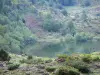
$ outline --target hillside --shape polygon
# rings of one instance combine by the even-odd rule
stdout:
[[[100,73],[100,0],[0,0],[0,75],[99,75]]]
[[[99,51],[100,47],[99,48],[100,38],[100,20],[100,12],[99,8],[100,8],[99,4],[100,2],[96,0],[94,1],[88,0],[82,0],[82,2],[80,1],[78,0],[54,0],[56,1],[50,0],[43,0],[39,1],[33,0],[6,0],[8,1],[2,0],[0,6],[1,6],[0,15],[0,48],[5,50],[11,52],[19,54],[24,54],[42,56],[46,56],[53,57],[58,53],[65,53],[70,54],[75,52],[76,53],[90,53],[95,51]],[[88,2],[91,5],[87,5]],[[83,3],[83,6],[82,4],[80,3]],[[41,52],[41,53],[38,52],[42,51]]]

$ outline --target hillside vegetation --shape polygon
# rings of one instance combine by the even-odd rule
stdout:
[[[100,75],[100,0],[0,0],[0,75]]]
[[[86,53],[90,53],[94,51],[99,51],[99,49],[100,47],[98,46],[100,42],[100,25],[99,27],[100,19],[100,13],[99,0],[94,1],[88,0],[89,1],[83,0],[1,0],[0,3],[0,48],[10,52],[21,54],[26,54],[30,55],[35,54],[38,56],[47,56],[45,54],[51,51],[51,55],[49,56],[54,56],[56,52],[66,53],[68,54],[76,52]],[[39,53],[40,50],[43,53]],[[86,46],[88,43],[88,47]],[[71,46],[72,44],[73,46],[73,47]],[[94,2],[94,6],[93,4]]]
[[[63,1],[57,0],[43,0],[39,1],[31,0],[1,0],[0,9],[0,39],[3,39],[1,40],[0,41],[0,48],[11,52],[18,53],[22,54],[32,50],[39,50],[41,49],[36,49],[36,46],[41,48],[42,50],[46,47],[52,46],[59,45],[59,46],[69,44],[72,40],[70,39],[73,39],[73,42],[82,44],[91,42],[93,43],[97,41],[99,42],[99,36],[100,32],[99,27],[100,29],[99,23],[100,23],[99,19],[100,14],[99,11],[99,6],[95,6],[90,7],[91,5],[88,6],[88,8],[85,4],[84,7],[82,6],[79,7],[79,4],[75,4],[77,2],[77,3],[81,1],[74,1],[74,2],[70,0],[62,0]],[[75,3],[74,7],[73,8],[71,4],[69,8],[68,5],[62,3],[66,3],[68,4]],[[82,0],[85,2],[80,2],[83,3],[87,3],[87,1]],[[88,3],[93,3],[90,1],[88,1]],[[99,49],[95,49],[93,50],[97,50]],[[96,0],[95,3],[97,3]],[[70,42],[67,42],[68,41]]]

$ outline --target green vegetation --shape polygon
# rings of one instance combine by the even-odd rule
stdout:
[[[8,64],[8,70],[14,70],[19,69],[17,68],[21,65],[17,64]]]
[[[76,69],[72,67],[68,67],[70,66],[66,67],[61,67],[57,70],[56,75],[80,75],[80,74],[77,69]]]
[[[92,58],[90,57],[92,56],[87,54],[83,56],[82,60],[85,62],[90,63]]]
[[[48,17],[50,18],[46,17],[48,18],[45,18],[43,25],[43,28],[48,31],[51,32],[58,32],[62,26],[62,25],[59,21],[53,20],[55,19]]]
[[[29,60],[33,58],[32,56],[28,56],[27,60],[28,59]]]
[[[33,75],[34,72],[34,75],[83,75],[85,74],[83,73],[97,75],[93,73],[98,73],[100,69],[99,70],[100,66],[99,64],[100,60],[100,53],[93,53],[91,52],[95,52],[100,50],[100,20],[100,1],[98,0],[1,0],[0,3],[0,75]],[[93,54],[85,54],[87,53],[91,53]],[[95,68],[96,71],[94,71],[94,66]],[[46,57],[50,57],[48,58],[44,58]],[[54,58],[50,58],[51,57],[55,57]],[[88,6],[93,6],[91,7]],[[11,53],[16,53],[14,54]],[[85,53],[83,54],[80,53]]]
[[[49,72],[54,72],[56,69],[56,67],[48,67],[50,66],[46,67],[46,71]]]
[[[0,52],[0,61],[9,61],[10,59],[10,58],[9,54],[5,51],[1,49]]]
[[[82,29],[82,25],[84,27],[88,24],[89,24],[88,27],[92,28],[92,19],[88,17],[89,12],[88,14],[84,8],[84,12],[83,10],[78,10],[82,13],[78,14],[77,15],[78,11],[76,9],[74,14],[71,10],[68,10],[72,8],[64,6],[73,6],[75,2],[75,5],[80,4],[78,5],[86,5],[91,2],[90,0],[88,2],[84,0],[79,2],[70,0],[65,1],[65,0],[60,1],[60,0],[53,1],[51,0],[37,0],[39,1],[33,0],[23,0],[19,1],[15,0],[1,0],[0,5],[0,44],[0,48],[14,53],[23,54],[27,54],[32,55],[31,53],[35,54],[34,53],[34,52],[39,53],[35,51],[41,50],[45,51],[44,46],[45,47],[48,45],[50,47],[48,49],[52,48],[52,51],[55,51],[54,55],[56,53],[55,46],[52,47],[48,44],[52,45],[57,41],[58,42],[59,42],[60,47],[67,51],[65,53],[75,52],[77,45],[83,44],[81,45],[85,48],[84,49],[80,48],[84,51],[79,50],[82,52],[90,52],[89,48],[85,47],[84,46],[85,42],[86,44],[92,42],[89,46],[91,49],[90,45],[95,43],[94,38],[99,36],[94,34],[100,33],[98,31],[92,30],[96,32],[94,33],[92,33],[90,29],[89,31],[83,28]],[[68,44],[72,45],[72,41],[73,43],[73,48],[70,48],[70,46],[66,44]],[[63,37],[63,39],[60,43],[60,41]],[[70,37],[67,36],[70,35]],[[37,46],[39,47],[34,47]],[[97,12],[96,14],[98,14]],[[97,40],[96,38],[95,40]],[[45,43],[44,41],[45,39]],[[41,44],[40,42],[41,40]],[[46,42],[47,44],[45,44]],[[82,1],[82,4],[81,3]],[[41,6],[38,6],[39,5]],[[98,22],[98,19],[97,20]]]
[[[74,61],[71,63],[71,67],[72,66],[80,71],[80,72],[85,73],[89,73],[90,72],[89,67],[89,65],[83,62],[78,60],[79,61]]]

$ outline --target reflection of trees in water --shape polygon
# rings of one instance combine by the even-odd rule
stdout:
[[[94,42],[80,43],[80,44],[73,41],[74,42],[67,43],[69,44],[63,43],[65,45],[60,44],[62,43],[56,44],[49,44],[45,45],[47,44],[44,45],[46,46],[42,45],[43,43],[40,44],[38,43],[35,45],[33,45],[35,46],[27,51],[25,51],[31,55],[41,56],[46,57],[46,56],[49,57],[54,57],[58,54],[65,54],[80,53],[89,53],[97,51],[99,51],[100,47],[99,48],[100,42],[98,41],[99,42]]]
[[[89,43],[77,44],[73,43],[75,44],[71,44],[67,45],[67,49],[66,52],[71,53],[89,53],[99,51],[100,47],[100,45],[99,47],[100,42],[93,42]]]

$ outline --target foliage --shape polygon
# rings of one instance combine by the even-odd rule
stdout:
[[[23,41],[24,45],[24,46],[31,45],[35,44],[36,43],[36,39],[34,38],[29,37],[25,37]]]
[[[66,59],[68,56],[65,54],[60,54],[62,55],[57,55],[58,58],[62,58]]]
[[[49,63],[53,61],[52,59],[47,59],[49,60],[45,60],[45,63]]]
[[[28,56],[27,59],[29,60],[33,58],[32,56]]]
[[[49,72],[54,72],[56,69],[56,67],[52,67],[48,66],[47,68],[46,66],[46,71]]]
[[[18,4],[18,0],[11,0],[12,4]]]
[[[47,19],[46,17],[42,26],[44,29],[50,32],[57,32],[61,29],[62,25],[61,23],[52,18],[47,17]]]
[[[100,58],[98,56],[94,56],[96,57],[92,58],[93,61],[100,61]]]
[[[32,64],[36,64],[45,63],[43,62],[45,61],[40,58],[35,58],[31,59],[24,59],[20,60],[21,63]]]
[[[2,25],[0,25],[0,35],[3,36],[5,35],[6,31],[6,27]]]
[[[7,16],[0,14],[0,24],[3,25],[9,24],[10,21]]]
[[[8,66],[8,70],[14,70],[18,69],[20,65],[18,64],[9,64]]]
[[[82,43],[91,42],[93,38],[93,36],[91,34],[82,32],[83,33],[78,33],[75,35],[76,43]]]
[[[83,61],[89,63],[90,63],[92,59],[91,56],[92,55],[86,54],[82,57],[82,59]]]
[[[76,33],[76,29],[74,24],[72,20],[70,20],[66,23],[65,21],[61,30],[62,35],[71,34],[73,37]]]
[[[74,60],[76,61],[69,62],[70,66],[71,66],[79,70],[80,72],[85,73],[89,73],[90,72],[89,67],[87,64],[79,60]]]
[[[2,49],[0,51],[0,61],[9,61],[10,59],[10,57],[8,53]]]
[[[80,74],[77,69],[76,69],[72,67],[68,66],[69,67],[61,67],[57,69],[59,70],[57,70],[55,75],[80,75]]]

